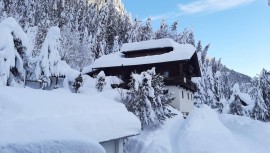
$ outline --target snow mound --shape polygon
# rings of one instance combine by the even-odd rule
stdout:
[[[95,95],[83,95],[73,94],[64,89],[59,89],[51,91],[36,90],[28,88],[22,88],[0,87],[0,118],[1,122],[0,127],[0,144],[19,144],[52,141],[57,140],[62,141],[70,141],[89,142],[89,140],[93,140],[96,142],[102,142],[128,136],[139,134],[141,129],[139,120],[132,113],[128,112],[123,104]]]
[[[15,144],[17,143],[11,144],[0,144],[0,152],[3,153],[42,153],[68,153],[105,153],[104,147],[103,149],[98,143],[94,142],[88,142],[88,143],[76,141],[46,141],[44,142],[27,143],[19,144]]]
[[[247,153],[246,149],[241,147],[238,143],[234,138],[232,134],[220,121],[215,111],[211,109],[207,106],[203,106],[199,109],[195,109],[188,118],[182,126],[179,136],[179,149],[181,153],[201,153],[232,152]]]
[[[178,153],[178,150],[174,148],[176,147],[174,146],[178,146],[177,141],[179,129],[176,127],[180,127],[184,120],[184,119],[181,113],[175,109],[171,108],[171,111],[178,115],[171,119],[167,120],[163,126],[156,129],[145,129],[140,135],[133,137],[129,138],[125,143],[126,143],[126,147],[125,149],[126,153]]]
[[[179,115],[165,122],[165,123],[162,127],[155,130],[144,131],[138,136],[130,138],[127,143],[126,153],[146,153],[150,152],[161,153],[270,153],[270,124],[253,120],[247,117],[224,114],[220,115],[204,104],[201,108],[195,108],[193,112],[188,117],[186,120],[182,119]]]
[[[234,136],[237,141],[239,146],[245,147],[248,151],[244,152],[245,153],[269,153],[270,151],[270,145],[269,147],[270,141],[270,125],[269,123],[265,123],[257,120],[253,120],[247,117],[238,116],[234,115],[230,115],[224,114],[219,117],[220,120],[227,129],[229,129]]]

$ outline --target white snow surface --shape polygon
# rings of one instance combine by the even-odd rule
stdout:
[[[100,142],[138,134],[140,133],[140,123],[136,116],[126,110],[125,106],[112,100],[96,95],[73,94],[65,89],[60,89],[49,91],[38,90],[27,88],[21,88],[1,87],[0,90],[0,145],[0,152],[2,153],[7,147],[9,151],[15,148],[27,149],[29,147],[46,149],[46,144],[52,144],[52,147],[63,146],[59,148],[65,149],[67,147],[77,150],[71,146],[77,147],[81,145],[86,147],[85,148],[93,146],[93,142]],[[86,151],[76,151],[81,153],[88,152]],[[70,152],[64,150],[63,152],[68,153]]]
[[[161,127],[155,130],[148,130],[144,131],[138,136],[130,138],[127,143],[128,145],[127,153],[199,153],[270,153],[270,124],[253,120],[247,117],[237,116],[226,114],[220,115],[205,105],[200,108],[195,108],[193,112],[188,117],[185,121],[181,115],[179,114],[174,118],[169,120]]]
[[[169,38],[163,38],[165,39],[150,40],[138,42],[127,43],[123,44],[122,49],[121,47],[121,52],[128,52],[137,51],[145,49],[154,49],[158,48],[171,47],[176,48],[180,45],[173,40]]]
[[[126,66],[137,65],[149,64],[175,61],[186,60],[190,59],[194,54],[196,49],[195,48],[195,47],[189,44],[179,44],[170,39],[162,39],[158,40],[151,40],[142,42],[132,43],[126,45],[124,44],[122,48],[127,51],[127,48],[130,47],[130,50],[142,48],[146,49],[149,48],[167,47],[168,45],[173,47],[173,51],[164,54],[158,55],[149,56],[132,58],[125,58],[123,54],[120,52],[118,52],[103,56],[98,59],[89,66],[84,68],[82,72],[82,73],[86,73],[91,72],[93,68],[112,67]]]

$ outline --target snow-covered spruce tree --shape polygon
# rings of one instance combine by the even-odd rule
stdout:
[[[44,89],[48,84],[49,86],[51,82],[49,77],[53,76],[60,77],[58,76],[64,75],[63,72],[65,70],[61,70],[62,66],[61,58],[60,53],[60,40],[61,36],[60,33],[60,29],[57,27],[51,27],[49,30],[41,49],[40,54],[37,58],[33,60],[33,65],[35,65],[35,78],[43,83],[42,85],[42,89]]]
[[[205,104],[209,105],[213,109],[218,110],[216,111],[220,113],[223,112],[224,105],[226,105],[230,95],[226,96],[228,95],[224,94],[228,92],[226,91],[231,89],[226,87],[229,85],[225,83],[229,82],[227,77],[226,72],[223,72],[223,67],[220,60],[216,61],[215,58],[209,59],[206,58],[209,45],[207,45],[203,50],[202,47],[201,42],[199,41],[196,47],[196,51],[197,53],[202,76],[199,78],[194,78],[193,80],[196,84],[198,88],[198,90],[194,95],[195,102],[195,106],[199,107],[201,104]]]
[[[155,97],[151,100],[151,104],[155,113],[156,113],[159,124],[163,124],[163,123],[166,119],[167,118],[172,118],[175,114],[171,112],[172,111],[168,109],[169,104],[176,98],[172,97],[174,95],[168,91],[170,90],[168,90],[164,89],[165,85],[163,79],[165,78],[161,75],[157,74],[156,75],[155,68],[151,68],[153,69],[147,71],[150,76],[152,77],[151,86],[153,87],[154,91],[154,95]]]
[[[230,111],[229,109],[229,114],[237,115],[242,116],[246,115],[245,114],[245,109],[244,111],[243,107],[241,103],[241,100],[238,95],[234,95],[233,93],[232,97],[232,101],[230,105],[229,104]]]
[[[131,74],[130,88],[125,99],[124,98],[124,103],[129,111],[133,112],[140,120],[142,125],[143,129],[151,127],[156,127],[162,124],[166,119],[175,116],[168,108],[168,104],[173,100],[171,93],[163,89],[163,77],[155,74],[155,70],[153,69],[147,71],[140,74]]]
[[[202,48],[201,41],[199,41],[196,47],[197,56],[198,56],[199,63],[201,70],[201,74],[202,74],[201,78],[193,78],[193,82],[195,82],[198,88],[198,90],[194,95],[195,102],[195,106],[200,107],[200,105],[205,104],[207,104],[208,92],[208,91],[207,81],[208,83],[207,74],[206,58],[207,53],[209,46],[209,45],[204,48],[204,49]]]
[[[253,119],[264,121],[266,121],[268,119],[269,115],[269,111],[267,109],[267,105],[266,107],[265,102],[262,95],[262,90],[260,88],[260,83],[258,78],[253,78],[252,82],[252,86],[249,90],[249,93],[254,101],[255,101],[255,105],[250,115]]]
[[[253,83],[254,87],[252,89],[250,93],[253,98],[255,101],[255,105],[252,111],[251,116],[252,118],[257,119],[263,121],[269,121],[270,119],[270,74],[267,70],[263,69],[259,77],[253,79]]]
[[[268,113],[269,115],[268,116],[270,120],[270,72],[264,69],[263,69],[259,78],[260,80],[260,84],[262,92],[262,95],[265,102],[266,108],[267,106]]]
[[[159,28],[155,34],[155,39],[157,39],[168,38],[169,36],[169,31],[168,26],[164,18],[161,22],[160,28]]]
[[[140,42],[142,38],[142,31],[143,27],[142,25],[142,21],[141,21],[136,18],[135,18],[131,29],[129,33],[129,37],[128,42]]]
[[[153,39],[154,35],[152,28],[151,21],[152,23],[151,18],[148,18],[145,24],[142,28],[141,41],[145,41]]]
[[[239,86],[240,85],[236,83],[233,87],[233,93],[229,101],[230,105],[229,106],[229,111],[228,113],[230,114],[242,116],[249,116],[250,112],[250,110],[243,108],[246,106],[250,105],[252,101],[248,94],[244,93],[241,92]]]
[[[140,120],[141,121],[142,129],[149,127],[157,126],[158,122],[157,117],[152,107],[150,100],[154,99],[154,90],[151,86],[151,77],[147,72],[143,72],[140,74],[131,74],[131,78],[130,87],[129,91],[127,92],[127,96],[124,101],[124,103],[129,111],[135,114]]]
[[[96,85],[95,86],[98,92],[102,92],[104,88],[106,86],[105,75],[105,74],[102,70],[97,76],[96,81]]]
[[[173,22],[173,23],[170,28],[170,38],[174,40],[175,41],[177,41],[177,36],[178,32],[177,31],[178,25],[178,21],[177,21]]]
[[[195,41],[194,37],[193,30],[185,28],[178,36],[176,40],[178,43],[183,44],[190,44],[194,46],[195,46]]]
[[[115,36],[114,39],[114,43],[113,47],[112,52],[119,52],[120,50],[119,37],[120,36]]]
[[[0,85],[17,86],[22,86],[24,85],[25,77],[25,71],[28,67],[28,61],[31,56],[32,46],[26,34],[15,20],[14,18],[7,18],[1,22],[0,27],[1,34],[0,39],[0,44],[1,48],[0,55]]]

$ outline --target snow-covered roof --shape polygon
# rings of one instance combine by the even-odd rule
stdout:
[[[97,95],[92,95],[74,94],[65,89],[59,89],[51,91],[36,90],[28,88],[22,88],[0,87],[0,122],[0,144],[23,143],[28,143],[54,141],[70,141],[89,142],[89,140],[93,140],[97,142],[102,142],[123,137],[139,134],[141,128],[140,123],[136,116],[126,110],[125,106],[122,104],[109,99],[103,98]]]
[[[83,69],[83,73],[87,73],[92,71],[92,69],[98,68],[111,67],[126,66],[139,65],[150,64],[168,62],[186,60],[191,59],[195,52],[195,47],[189,44],[179,44],[170,39],[161,39],[159,40],[151,40],[143,42],[132,43],[128,44],[124,44],[121,50],[124,51],[128,51],[128,47],[130,47],[129,51],[134,50],[138,50],[144,48],[149,48],[154,47],[152,48],[163,47],[161,46],[166,47],[172,46],[173,47],[173,51],[159,55],[146,56],[142,57],[130,58],[125,58],[123,54],[120,52],[113,53],[108,55],[105,55],[96,60],[93,64]]]
[[[173,48],[178,46],[179,44],[177,43],[173,40],[168,38],[164,38],[164,39],[151,40],[138,42],[128,43],[123,44],[122,49],[121,47],[121,52],[129,52],[142,50],[149,49],[161,48],[168,47],[173,47]]]

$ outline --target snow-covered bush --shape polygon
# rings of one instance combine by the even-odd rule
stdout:
[[[95,86],[98,92],[102,92],[104,88],[106,86],[105,75],[105,74],[102,70],[97,76],[96,81],[96,85]]]
[[[163,89],[163,78],[159,75],[155,74],[155,68],[146,72],[142,72],[141,74],[131,74],[130,88],[123,102],[126,106],[128,110],[132,112],[140,119],[143,129],[149,127],[156,127],[162,124],[167,118],[170,118],[175,115],[167,108],[169,103],[173,100],[170,93]]]
[[[73,84],[72,85],[72,86],[76,93],[80,92],[79,91],[79,89],[83,84],[83,79],[81,73],[75,80]]]
[[[4,20],[3,20],[0,25],[0,34],[1,32],[0,41],[0,85],[19,86],[17,85],[21,86],[24,85],[25,77],[25,70],[28,66],[28,61],[31,55],[32,50],[32,46],[26,34],[19,25],[14,18],[8,18]]]

